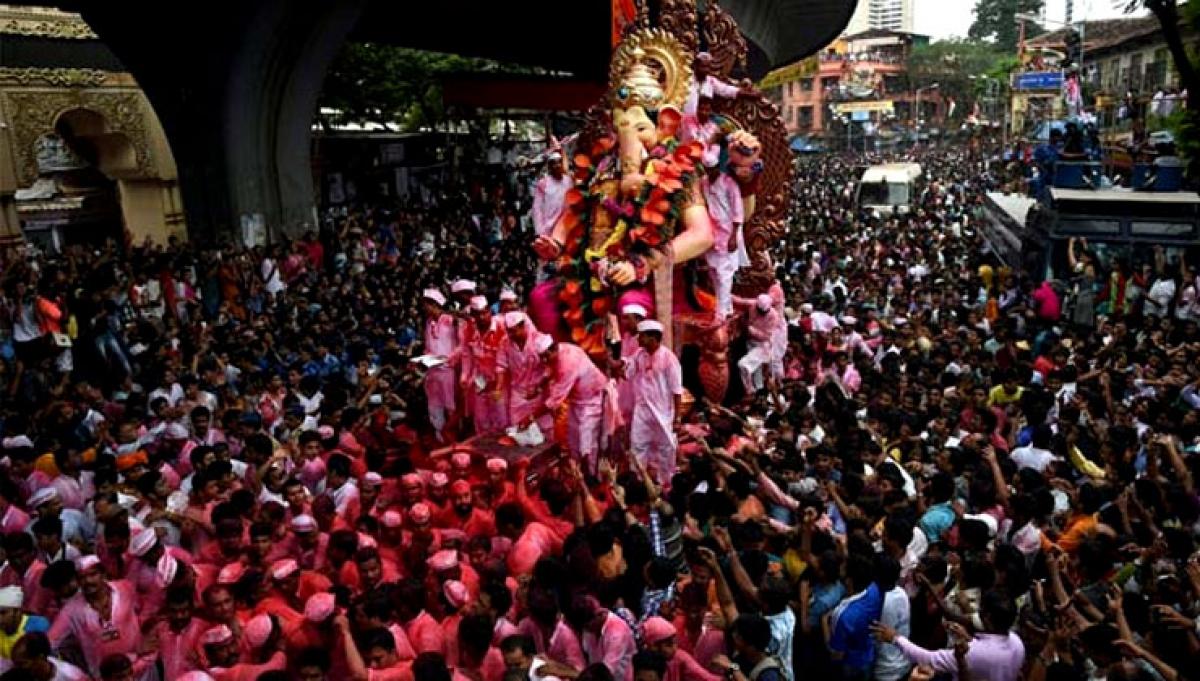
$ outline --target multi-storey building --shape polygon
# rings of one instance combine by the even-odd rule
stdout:
[[[912,117],[914,98],[906,73],[906,61],[914,45],[926,43],[927,37],[903,32],[873,29],[843,37],[818,54],[772,72],[761,82],[761,87],[779,106],[790,135],[821,133],[829,128],[831,119],[844,117],[852,111],[866,112],[874,124],[884,120],[907,120]],[[927,93],[922,99],[922,108],[926,118],[936,114],[941,101]]]

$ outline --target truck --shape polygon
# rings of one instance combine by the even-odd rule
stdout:
[[[1167,262],[1177,265],[1181,257],[1194,263],[1200,255],[1200,195],[1187,191],[1161,192],[1135,191],[1123,188],[1089,189],[1070,189],[1050,187],[1044,200],[1038,201],[993,192],[988,194],[985,204],[986,217],[982,230],[990,249],[1003,263],[1035,280],[1067,280],[1071,278],[1068,251],[1071,240],[1086,241],[1088,250],[1109,268],[1123,262],[1132,269],[1154,262],[1156,249],[1160,247]]]
[[[905,213],[909,212],[915,193],[915,183],[922,173],[921,165],[915,163],[891,163],[869,166],[863,173],[857,189],[856,202],[860,208],[872,210],[882,215],[889,215],[894,212]]]

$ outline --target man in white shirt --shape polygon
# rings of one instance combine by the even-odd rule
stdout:
[[[908,636],[911,628],[911,615],[909,598],[903,587],[898,584],[900,573],[900,563],[890,556],[884,555],[879,557],[877,571],[877,583],[884,597],[879,623],[891,628],[901,635]],[[880,641],[877,648],[873,678],[877,681],[897,681],[907,678],[912,665],[905,655],[895,644]]]
[[[168,403],[172,408],[185,398],[185,393],[181,385],[177,382],[175,372],[169,369],[164,369],[159,387],[152,390],[148,396],[147,405],[152,404],[157,398],[161,397],[167,400]]]
[[[707,52],[698,52],[693,63],[693,79],[690,85],[688,97],[685,101],[683,111],[684,116],[695,116],[699,101],[701,97],[711,97],[734,98],[741,92],[737,86],[725,82],[717,77],[710,75],[712,67],[712,55]]]
[[[1175,315],[1179,321],[1200,321],[1200,277],[1197,277],[1195,270],[1191,270],[1188,277],[1184,279],[1185,283],[1179,291]]]
[[[546,172],[536,182],[533,192],[532,218],[536,236],[549,236],[563,212],[566,192],[573,186],[572,178],[564,173],[562,155],[555,149],[548,154],[546,164]]]
[[[1056,457],[1049,450],[1052,434],[1048,426],[1038,425],[1033,432],[1031,444],[1013,449],[1010,458],[1019,468],[1031,468],[1042,474]]]
[[[327,461],[326,492],[334,502],[338,515],[344,518],[352,518],[356,514],[360,495],[358,487],[351,474],[351,460],[343,454],[335,454]]]
[[[701,180],[701,187],[714,229],[714,246],[705,254],[717,300],[717,313],[723,318],[732,313],[732,285],[740,260],[738,252],[742,242],[741,232],[744,219],[744,208],[740,190],[733,178],[721,171],[719,164],[719,148],[714,146],[706,150],[703,159],[706,173]]]
[[[1151,286],[1146,296],[1145,312],[1156,317],[1163,317],[1167,315],[1170,304],[1176,293],[1176,285],[1173,279],[1160,273]]]
[[[541,675],[537,672],[548,663],[543,656],[535,654],[536,650],[535,644],[532,638],[525,635],[515,634],[504,638],[500,643],[500,649],[505,666],[507,670],[526,670],[529,681],[559,681],[559,677],[548,675]]]

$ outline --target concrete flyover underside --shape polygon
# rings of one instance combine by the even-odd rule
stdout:
[[[262,220],[273,237],[296,234],[316,224],[310,160],[310,133],[317,100],[329,64],[347,40],[370,40],[409,47],[483,57],[570,72],[576,78],[598,82],[605,79],[610,46],[611,0],[521,0],[512,3],[489,0],[211,0],[204,2],[77,0],[56,2],[61,9],[78,12],[138,80],[163,123],[178,166],[189,230],[194,239],[207,240],[236,235],[243,220]],[[812,53],[831,41],[847,23],[857,0],[724,0],[720,4],[735,17],[759,57],[758,69],[784,64]]]

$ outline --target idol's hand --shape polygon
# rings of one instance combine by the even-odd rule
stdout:
[[[636,282],[637,278],[636,270],[633,264],[628,262],[620,262],[609,267],[607,274],[609,281],[619,286],[627,286]]]
[[[543,260],[550,260],[556,257],[561,252],[562,248],[560,244],[550,236],[543,235],[536,238],[532,245],[534,252]]]

